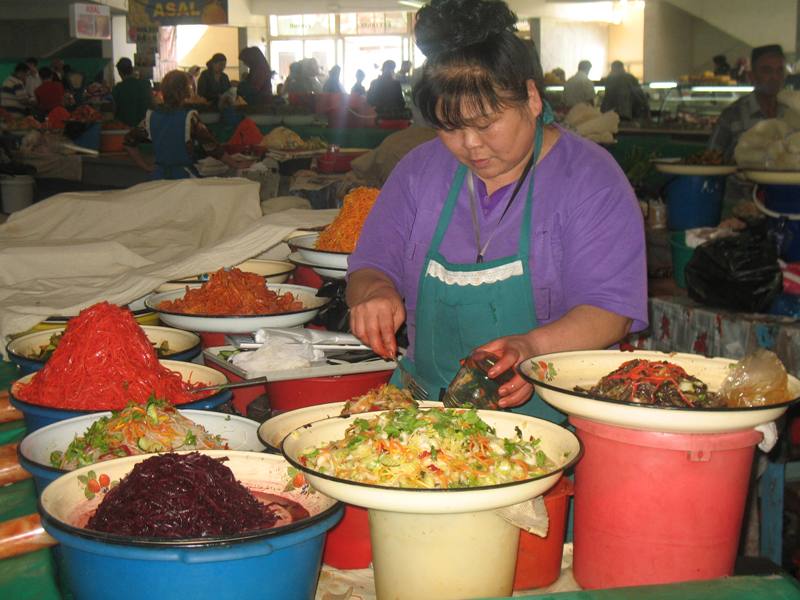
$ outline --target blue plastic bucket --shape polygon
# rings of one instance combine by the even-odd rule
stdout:
[[[79,476],[87,476],[87,469],[105,469],[114,482],[122,473],[114,470],[124,458],[95,465],[65,474],[46,488],[41,497],[39,508],[44,529],[60,543],[60,567],[69,590],[75,598],[83,600],[141,600],[145,598],[163,599],[222,600],[255,599],[314,600],[326,532],[342,517],[343,505],[319,494],[304,496],[296,491],[289,497],[297,500],[299,493],[310,516],[297,522],[271,529],[212,539],[174,540],[135,538],[94,531],[73,525],[71,517],[86,506],[74,497],[82,494]],[[259,476],[282,486],[268,485],[267,490],[283,489],[291,479],[286,461],[282,457],[253,452],[207,451],[203,454],[229,457],[228,465],[240,481],[253,481],[236,467],[242,460],[259,464]]]
[[[701,227],[712,227],[718,225],[721,219],[722,203],[725,186],[725,177],[719,176],[695,176],[681,175],[674,178],[666,185],[667,222],[669,230],[683,230]]]
[[[800,186],[794,185],[760,185],[757,189],[763,190],[764,206],[770,211],[782,214],[778,215],[768,214],[768,228],[776,235],[780,245],[780,257],[789,262],[800,261]]]

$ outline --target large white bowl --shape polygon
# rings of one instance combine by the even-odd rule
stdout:
[[[317,250],[314,246],[320,233],[315,233],[306,235],[294,237],[288,241],[289,245],[297,250],[305,262],[311,265],[320,267],[333,269],[346,270],[348,266],[348,258],[351,253]]]
[[[737,166],[733,165],[693,165],[685,164],[668,159],[657,159],[652,162],[656,169],[660,172],[667,174],[693,176],[725,176],[733,173],[737,171]]]
[[[265,277],[266,281],[270,283],[284,283],[288,278],[295,267],[291,262],[279,260],[259,259],[250,259],[235,266],[243,271],[257,274]],[[193,284],[202,282],[208,280],[208,274],[199,274],[199,275],[171,280],[163,284],[156,288],[155,292],[158,293],[175,290],[184,290],[187,284]]]
[[[155,326],[141,326],[150,341],[157,346],[166,341],[170,349],[170,355],[180,355],[196,348],[195,357],[201,350],[199,336],[191,332],[169,327]],[[39,352],[40,348],[47,345],[51,337],[64,332],[65,328],[54,328],[46,330],[33,332],[13,339],[7,346],[7,350],[10,355],[19,357],[28,361],[34,361],[43,365],[46,361],[31,357]]]
[[[258,428],[258,438],[269,450],[280,452],[281,443],[286,436],[296,429],[304,425],[332,417],[339,417],[346,402],[334,402],[311,406],[289,411],[273,417],[262,423]],[[418,401],[421,408],[442,408],[442,402],[426,401]]]
[[[451,514],[484,511],[521,503],[542,494],[555,484],[564,469],[572,465],[580,455],[580,443],[577,437],[568,430],[548,421],[508,412],[481,410],[477,414],[494,429],[499,437],[516,438],[518,429],[524,438],[541,438],[541,449],[558,465],[552,472],[535,479],[477,488],[449,489],[403,489],[349,481],[315,471],[299,463],[299,456],[312,447],[342,439],[346,430],[355,419],[363,419],[378,414],[335,417],[305,425],[293,431],[282,441],[282,451],[287,460],[295,467],[304,471],[308,482],[316,489],[326,495],[357,506],[397,513],[424,514]]]
[[[21,465],[32,474],[39,490],[68,470],[51,466],[50,456],[53,451],[65,451],[71,442],[78,436],[82,436],[93,423],[102,417],[111,416],[111,412],[102,412],[77,417],[57,422],[27,434],[18,447]],[[261,452],[265,449],[257,436],[258,422],[243,417],[204,410],[179,410],[181,414],[205,428],[210,434],[221,436],[228,444],[230,450],[240,451]]]
[[[742,174],[752,182],[763,185],[800,185],[800,171],[777,171],[755,170],[744,170]]]
[[[303,303],[304,308],[300,310],[277,314],[237,316],[211,315],[192,315],[162,310],[157,307],[162,301],[182,298],[186,290],[178,290],[150,295],[146,301],[147,306],[158,312],[160,320],[171,326],[192,331],[226,333],[250,333],[262,328],[292,327],[305,324],[312,320],[323,306],[329,302],[330,298],[317,297],[315,288],[285,284],[266,284],[268,288],[279,294],[290,292]],[[199,287],[198,283],[186,287]]]
[[[136,299],[129,303],[127,307],[134,315],[136,317],[140,317],[145,314],[153,312],[148,308],[146,307],[145,303],[148,296],[147,295]],[[77,313],[73,315],[53,315],[44,320],[43,323],[54,324],[61,323],[65,323],[77,315]]]
[[[309,267],[320,276],[328,279],[341,280],[345,279],[347,273],[347,269],[340,269],[320,267],[304,259],[302,254],[298,251],[290,254],[288,260],[295,265]]]
[[[521,363],[518,368],[522,376],[534,384],[537,392],[544,400],[563,412],[606,424],[648,431],[671,433],[694,433],[698,434],[721,433],[747,429],[775,420],[783,414],[794,400],[782,404],[749,408],[711,408],[665,407],[602,399],[583,392],[574,391],[576,386],[589,388],[626,361],[637,359],[656,361],[666,360],[685,369],[687,373],[706,383],[711,391],[718,390],[735,360],[722,358],[707,358],[699,355],[648,351],[622,352],[615,350],[599,350],[555,353],[533,357]],[[792,399],[800,398],[800,380],[790,375],[789,383]]]

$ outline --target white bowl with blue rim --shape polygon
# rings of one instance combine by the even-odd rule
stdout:
[[[75,438],[83,435],[95,421],[103,417],[110,417],[112,413],[107,411],[79,416],[54,423],[27,434],[20,443],[17,451],[20,465],[33,476],[38,494],[50,483],[70,470],[51,466],[50,455],[56,451],[65,451]],[[228,449],[235,451],[263,452],[265,448],[258,436],[259,423],[248,418],[211,411],[190,409],[177,411],[182,415],[201,426],[212,435],[220,435],[228,445]]]
[[[186,293],[185,289],[153,294],[146,301],[147,306],[158,312],[161,321],[171,326],[192,331],[223,333],[251,333],[261,328],[277,328],[301,326],[312,320],[323,306],[329,303],[330,298],[317,297],[317,290],[312,287],[286,284],[273,284],[265,283],[266,287],[280,295],[290,291],[302,304],[302,309],[273,314],[233,315],[192,314],[159,308],[161,302],[181,299]],[[187,287],[198,288],[201,284],[195,284]]]

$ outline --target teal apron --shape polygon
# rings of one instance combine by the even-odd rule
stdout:
[[[416,306],[416,333],[413,362],[402,358],[405,367],[426,390],[431,399],[438,399],[441,388],[446,388],[460,367],[460,361],[475,348],[499,337],[526,333],[538,326],[532,287],[529,259],[535,167],[542,148],[544,121],[541,117],[537,124],[531,173],[520,228],[517,254],[483,263],[457,264],[448,261],[438,252],[449,224],[468,170],[462,165],[457,169],[422,268]],[[511,410],[514,412],[538,417],[561,423],[567,417],[534,395],[528,402]],[[401,386],[400,376],[396,371],[391,382]]]

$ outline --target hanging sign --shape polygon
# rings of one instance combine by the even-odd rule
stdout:
[[[101,5],[85,3],[72,3],[69,8],[69,24],[71,37],[81,39],[111,39],[111,18],[110,7]]]
[[[129,9],[129,27],[153,27],[192,24],[217,25],[228,24],[228,0],[189,0],[177,1],[155,0],[130,0]]]

